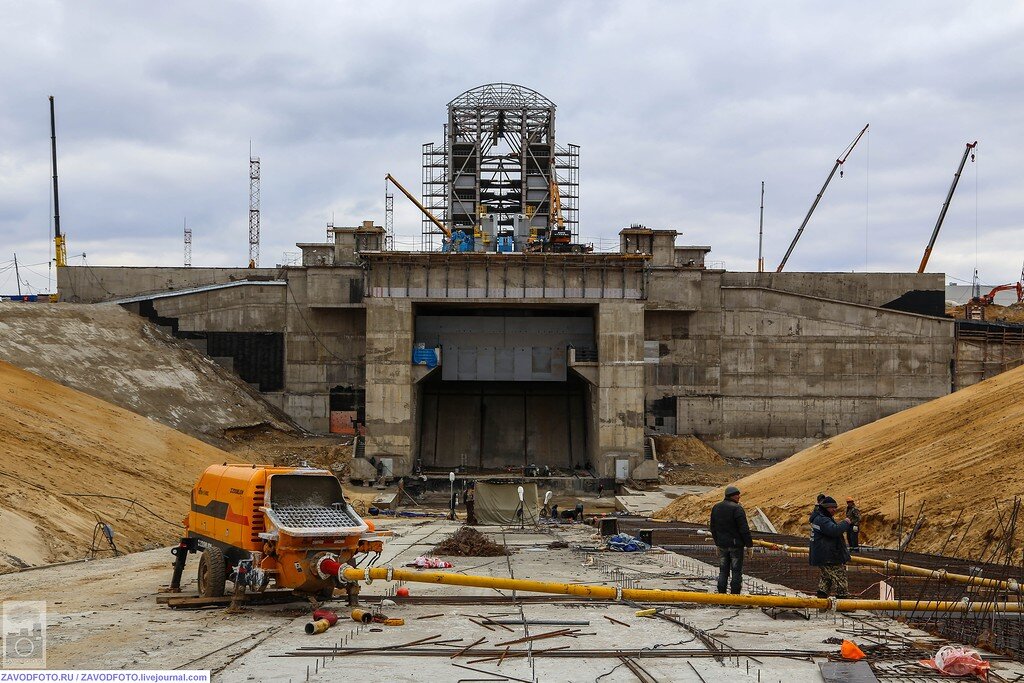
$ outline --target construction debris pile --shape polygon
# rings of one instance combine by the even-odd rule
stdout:
[[[841,501],[853,496],[862,513],[861,544],[893,546],[917,526],[910,548],[919,552],[941,552],[980,559],[995,550],[1003,540],[1014,498],[1024,493],[1024,476],[1019,467],[1024,450],[1024,368],[1018,368],[954,393],[901,412],[824,441],[766,469],[738,481],[748,513],[759,506],[782,533],[807,534],[807,519],[818,492],[825,492]],[[721,490],[698,496],[682,496],[656,514],[656,518],[705,523],[711,507],[721,496]]]
[[[449,536],[434,548],[433,553],[437,555],[465,557],[484,557],[505,556],[509,554],[507,547],[494,542],[477,530],[467,526],[463,526],[453,534]]]
[[[984,308],[984,314],[985,320],[998,322],[1013,323],[1019,324],[1024,323],[1024,303],[1017,303],[1005,306],[994,304],[987,304]],[[967,318],[967,304],[961,305],[947,306],[946,311],[947,316],[959,319],[963,319]]]
[[[754,472],[757,468],[728,461],[697,437],[688,435],[654,437],[656,451],[659,464],[659,483],[671,485],[716,485],[725,484]]]
[[[239,458],[142,416],[0,361],[0,466],[0,570],[87,557],[97,541],[97,523],[104,522],[112,528],[114,542],[120,551],[134,551],[173,543],[181,535],[181,520],[188,510],[188,493],[197,475],[209,464]],[[114,552],[101,536],[98,555],[107,558]]]

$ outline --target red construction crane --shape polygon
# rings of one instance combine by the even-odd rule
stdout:
[[[869,128],[869,124],[866,124],[850,145],[844,151],[836,161],[823,186],[817,195],[789,247],[783,259],[777,268],[776,272],[782,272],[798,241],[836,171],[840,169],[861,138]],[[842,178],[842,170],[840,174]]]
[[[967,143],[961,160],[941,209],[930,239],[925,251],[919,267],[918,273],[923,273],[927,265],[932,250],[947,212],[954,193],[969,154],[973,163],[975,156],[972,152],[978,144],[976,140],[973,143]]]

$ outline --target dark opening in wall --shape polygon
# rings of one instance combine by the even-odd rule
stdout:
[[[207,340],[207,355],[221,357],[228,356],[232,358],[235,372],[246,382],[258,385],[261,392],[280,391],[283,387],[284,334],[277,332],[208,332],[204,333],[179,333],[179,336],[195,334]]]
[[[365,389],[342,386],[335,386],[330,389],[330,394],[329,398],[331,411],[335,411],[358,412],[358,421],[365,422]]]
[[[932,316],[945,316],[945,292],[937,290],[913,290],[905,293],[896,299],[882,305],[881,307],[894,310]]]
[[[245,382],[256,385],[261,392],[281,391],[284,386],[284,335],[280,332],[189,332],[179,330],[178,318],[159,317],[152,300],[146,300],[138,303],[138,313],[155,324],[168,329],[177,338],[191,340],[205,340],[206,355],[212,357],[231,357],[234,371]]]

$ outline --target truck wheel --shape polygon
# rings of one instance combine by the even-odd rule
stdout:
[[[204,548],[199,562],[197,582],[200,596],[205,597],[221,597],[225,594],[226,572],[226,564],[224,556],[221,550],[212,546]]]

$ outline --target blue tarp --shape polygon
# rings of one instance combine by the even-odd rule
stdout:
[[[412,360],[413,364],[424,365],[431,369],[435,368],[438,364],[437,355],[435,348],[413,348]]]
[[[623,552],[630,552],[645,551],[649,549],[649,545],[627,534],[621,533],[613,536],[608,539],[607,544],[609,550]]]

